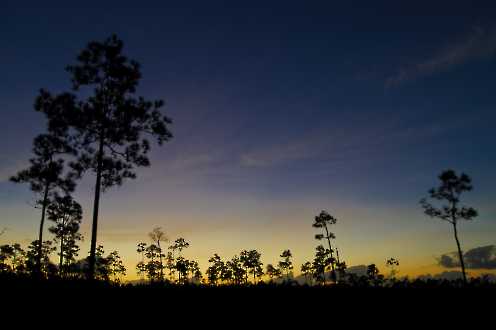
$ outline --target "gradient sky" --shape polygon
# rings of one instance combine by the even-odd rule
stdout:
[[[400,273],[411,275],[440,272],[436,258],[456,248],[448,224],[425,218],[418,203],[443,169],[450,168],[470,174],[476,190],[467,195],[467,202],[479,210],[480,217],[460,227],[463,249],[496,243],[496,190],[495,155],[496,8],[479,1],[471,8],[468,1],[433,2],[365,1],[337,5],[327,1],[242,2],[194,1],[167,2],[147,1],[22,2],[5,0],[0,3],[0,60],[3,78],[0,83],[0,225],[9,228],[0,243],[19,241],[25,245],[36,238],[40,212],[28,205],[34,199],[27,186],[16,186],[6,179],[28,163],[33,138],[45,129],[44,118],[33,110],[34,98],[41,87],[57,92],[69,89],[69,77],[64,68],[90,40],[102,40],[114,32],[125,41],[125,53],[142,63],[143,77],[138,93],[144,96],[166,100],[166,112],[173,120],[174,139],[161,148],[152,148],[152,167],[140,170],[136,179],[103,195],[98,238],[107,250],[119,249],[129,269],[129,278],[135,278],[136,243],[147,240],[147,233],[155,226],[162,226],[172,239],[182,236],[192,244],[184,256],[197,258],[204,270],[214,251],[227,258],[243,249],[261,250],[264,263],[276,262],[282,249],[292,249],[297,266],[312,257],[316,243],[311,221],[323,208],[337,217],[336,243],[348,265],[376,263],[381,270],[388,256],[400,259]],[[81,182],[75,195],[84,207],[82,254],[88,251],[94,177],[88,176]]]

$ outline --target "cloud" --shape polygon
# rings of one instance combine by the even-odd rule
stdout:
[[[331,161],[335,167],[336,163],[361,161],[366,154],[367,159],[382,158],[386,152],[412,142],[434,137],[442,133],[446,130],[454,128],[458,123],[457,118],[450,124],[423,123],[419,125],[413,125],[409,120],[389,114],[382,116],[375,116],[375,118],[353,118],[343,119],[348,124],[339,126],[327,126],[316,129],[301,136],[295,137],[284,143],[271,144],[243,152],[239,157],[239,164],[243,167],[258,168],[271,167],[292,162],[318,160],[317,165],[323,161]]]
[[[318,152],[315,148],[311,148],[312,145],[316,146],[312,141],[312,137],[304,141],[290,142],[285,145],[280,145],[253,151],[246,153],[240,155],[240,164],[245,167],[265,167],[275,165],[289,161],[293,161],[297,160],[306,159],[316,155]]]
[[[467,269],[496,269],[496,245],[488,245],[474,248],[464,253],[464,257],[465,265]],[[460,267],[457,252],[452,252],[454,253],[443,254],[438,260],[440,266],[447,268],[455,268]]]
[[[471,32],[460,38],[456,41],[448,45],[429,58],[418,61],[412,65],[402,67],[397,72],[386,78],[385,84],[386,88],[397,86],[408,81],[414,80],[421,77],[431,75],[438,72],[449,70],[454,67],[470,61],[491,56],[496,53],[496,28],[489,29],[480,27],[474,27]]]
[[[459,262],[457,261],[457,257],[456,253],[452,253],[454,254],[448,255],[446,254],[441,256],[438,261],[440,266],[447,268],[455,268],[460,266]]]

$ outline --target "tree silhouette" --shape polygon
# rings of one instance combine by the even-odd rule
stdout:
[[[63,276],[68,269],[70,264],[75,261],[75,258],[78,254],[79,248],[76,242],[82,240],[82,236],[79,232],[80,225],[82,218],[82,209],[79,203],[73,200],[70,194],[62,197],[56,196],[53,202],[48,207],[47,213],[48,219],[54,222],[54,225],[48,229],[55,237],[55,242],[59,243],[59,275]]]
[[[151,282],[154,282],[155,280],[160,279],[161,269],[160,256],[162,253],[161,249],[155,244],[151,244],[145,248],[145,255],[148,260],[145,265],[145,269],[148,276]]]
[[[120,277],[126,275],[126,269],[117,251],[112,251],[106,258],[106,263],[108,264],[109,272],[109,276],[114,282],[119,283],[120,281]]]
[[[179,256],[181,256],[181,251],[188,247],[189,247],[189,243],[183,238],[179,238],[175,240],[173,245],[169,247],[173,252],[174,255],[175,251],[179,251]]]
[[[42,245],[41,274],[45,276],[55,273],[55,265],[51,263],[50,259],[50,255],[56,250],[56,246],[52,246],[52,241],[44,241]],[[38,264],[39,242],[36,240],[29,245],[27,250],[25,254],[25,266],[27,271],[33,273],[37,274],[38,270],[37,266]]]
[[[119,255],[117,251],[113,251],[105,257],[104,254],[105,254],[103,246],[99,245],[96,250],[95,274],[95,278],[104,281],[108,282],[112,280],[115,282],[119,282],[119,276],[125,276],[126,270]]]
[[[102,245],[99,245],[96,250],[95,259],[95,267],[96,265],[95,274],[95,278],[100,280],[107,281],[109,280],[110,272],[108,266],[108,264],[104,256],[104,250]],[[89,261],[89,260],[92,257],[88,257],[88,260]],[[89,262],[88,261],[88,267],[89,266]]]
[[[397,259],[393,258],[389,258],[386,262],[386,267],[390,268],[390,278],[392,281],[395,277],[397,273],[396,267],[400,266],[399,265],[399,261]]]
[[[163,262],[163,257],[165,257],[166,256],[162,253],[161,242],[168,242],[168,238],[166,236],[165,232],[162,231],[161,227],[155,227],[149,234],[150,239],[155,243],[160,251],[159,255],[160,269],[160,280],[163,281],[164,279],[163,271],[164,267]]]
[[[312,281],[313,267],[311,262],[308,261],[301,265],[301,273],[304,277],[306,282],[310,282],[311,285],[312,283]]]
[[[202,278],[202,274],[197,261],[192,260],[190,261],[189,262],[189,267],[188,267],[191,274],[191,281],[194,282],[198,283],[201,282]]]
[[[246,251],[248,250],[244,250],[240,252],[239,260],[242,266],[244,275],[244,281],[246,285],[248,282],[248,274],[253,274],[254,278],[254,282],[256,282],[256,277],[260,277],[263,273],[262,264],[260,260],[261,255],[258,251],[254,250]]]
[[[178,277],[179,275],[178,282],[183,284],[188,275],[189,267],[189,261],[182,257],[181,252],[189,246],[189,244],[184,238],[180,237],[173,242],[175,243],[168,247],[173,252],[168,258],[167,265],[170,272],[177,271]],[[179,256],[175,257],[176,251],[179,251]]]
[[[280,257],[284,259],[278,263],[279,268],[283,273],[286,272],[286,275],[288,281],[289,279],[291,270],[293,269],[293,265],[291,260],[292,256],[291,252],[288,248],[288,250],[284,250],[280,256]]]
[[[463,276],[463,280],[466,285],[467,281],[463,254],[458,236],[457,225],[460,220],[471,220],[478,215],[477,211],[473,208],[460,205],[462,193],[469,191],[473,189],[470,177],[463,172],[459,177],[454,170],[445,170],[438,177],[441,182],[439,186],[429,190],[429,197],[433,200],[438,202],[442,205],[435,205],[428,202],[426,198],[421,199],[420,203],[424,210],[425,214],[432,218],[437,218],[441,220],[449,222],[453,226],[454,236],[458,250],[458,254]]]
[[[174,257],[174,256],[173,252],[168,252],[166,258],[166,267],[169,271],[169,278],[170,280],[174,280],[175,278]]]
[[[367,276],[370,282],[375,286],[379,286],[383,283],[384,277],[383,275],[380,275],[380,271],[379,270],[375,264],[371,264],[367,266]]]
[[[66,68],[70,74],[74,91],[82,90],[80,94],[87,97],[79,102],[78,106],[62,113],[61,119],[73,132],[72,138],[80,153],[77,161],[72,164],[80,176],[87,170],[93,170],[96,176],[91,241],[89,264],[89,279],[94,277],[100,193],[115,185],[121,185],[125,179],[132,179],[136,177],[135,168],[150,165],[147,154],[150,149],[150,142],[144,137],[145,133],[155,138],[159,145],[173,137],[167,127],[172,121],[158,111],[163,105],[163,101],[150,101],[134,96],[141,74],[139,64],[122,55],[123,42],[114,35],[102,42],[93,41],[78,55],[76,64]],[[49,120],[54,121],[58,118],[52,116]]]
[[[249,271],[250,274],[253,274],[253,280],[255,284],[256,282],[256,278],[262,277],[263,273],[263,267],[262,269],[263,264],[260,259],[261,255],[258,251],[254,250],[250,250],[249,252],[248,250],[248,257],[247,264]]]
[[[189,260],[188,260],[181,256],[180,256],[176,258],[175,265],[175,269],[177,270],[179,278],[178,279],[178,283],[186,283],[187,281],[187,277],[189,270],[190,264]]]
[[[75,150],[66,143],[64,137],[64,132],[60,131],[56,133],[38,135],[33,142],[33,152],[35,157],[30,159],[30,166],[9,179],[16,183],[28,183],[32,191],[40,197],[36,200],[36,205],[41,207],[41,217],[37,242],[39,242],[37,264],[34,270],[41,274],[42,250],[42,246],[44,226],[46,211],[51,199],[54,198],[59,191],[66,193],[72,192],[75,188],[74,173],[70,173],[63,177],[65,159],[64,161],[63,156],[69,154],[75,155]],[[55,97],[41,94],[36,101],[36,108],[42,111],[50,111],[56,108],[58,109],[74,102],[70,96],[66,95]],[[57,129],[52,122],[53,130]]]
[[[339,280],[347,278],[346,277],[346,272],[347,266],[345,262],[343,261],[339,261],[337,262],[336,263],[336,271],[339,276]]]
[[[375,264],[371,264],[367,266],[367,276],[370,278],[375,278],[379,273],[379,271]]]
[[[141,256],[141,261],[137,264],[136,268],[138,275],[142,277],[142,280],[146,272],[145,257],[146,247],[146,243],[140,242],[142,243],[138,243],[136,252],[137,251]]]
[[[18,243],[10,245],[4,245],[0,246],[0,267],[4,272],[8,272],[21,273],[25,271],[25,263],[26,253]]]
[[[336,238],[334,233],[330,232],[328,226],[336,224],[337,219],[332,216],[327,212],[323,210],[319,215],[315,217],[314,222],[312,226],[315,228],[321,228],[323,232],[314,236],[317,240],[321,240],[326,239],[328,243],[329,255],[330,256],[331,274],[333,281],[336,282],[335,265],[335,260],[333,256],[334,251],[331,244],[331,240]]]
[[[0,248],[0,272],[3,273],[7,273],[12,271],[9,261],[12,255],[13,251],[10,245],[6,244],[7,245],[1,245]]]
[[[231,260],[227,262],[227,266],[229,270],[232,275],[232,282],[237,285],[241,284],[242,282],[246,283],[247,273],[242,261],[241,262],[241,258],[236,255],[231,259]]]
[[[209,283],[215,285],[217,285],[218,282],[221,278],[221,274],[223,267],[224,269],[224,264],[220,257],[216,252],[213,257],[211,257],[208,261],[210,264],[206,272],[207,278]]]
[[[313,277],[319,282],[325,285],[326,283],[326,279],[325,272],[328,267],[332,264],[332,260],[330,256],[330,250],[326,249],[321,245],[316,246],[316,251],[314,259],[312,263]]]
[[[234,272],[236,268],[235,266],[235,262],[231,261],[226,261],[228,262],[222,262],[219,264],[220,270],[220,279],[223,283],[232,284],[235,279],[235,275]]]
[[[278,278],[280,277],[282,273],[280,269],[275,267],[271,264],[268,264],[266,267],[266,274],[268,275],[271,282],[273,281],[273,278]]]

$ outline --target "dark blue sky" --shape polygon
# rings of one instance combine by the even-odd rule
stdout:
[[[17,210],[30,196],[26,189],[13,186],[4,179],[26,164],[33,136],[43,131],[43,118],[32,110],[32,105],[38,89],[43,87],[55,92],[69,89],[68,76],[64,69],[89,40],[102,40],[114,32],[124,40],[126,54],[142,63],[143,77],[139,92],[148,97],[166,99],[168,113],[173,119],[174,141],[162,149],[153,149],[153,166],[136,181],[121,188],[107,204],[108,216],[112,218],[112,204],[141,192],[142,211],[156,213],[164,204],[176,215],[189,211],[192,220],[198,212],[212,219],[242,213],[247,220],[253,212],[271,224],[284,214],[284,206],[300,203],[302,208],[330,209],[340,215],[339,205],[347,205],[354,209],[394,209],[406,218],[400,221],[391,214],[350,220],[356,227],[365,222],[382,230],[414,221],[421,229],[426,223],[416,202],[435,182],[436,175],[443,169],[451,167],[469,173],[477,186],[470,200],[481,209],[481,224],[472,231],[483,232],[495,227],[494,187],[496,183],[494,146],[495,142],[496,5],[481,1],[475,6],[468,1],[449,2],[353,1],[338,5],[328,1],[241,2],[193,1],[169,2],[145,1],[23,2],[6,0],[0,4],[0,28],[2,76],[0,83],[0,206],[10,227],[15,227],[20,216],[23,223],[35,225],[27,215]],[[90,200],[91,180],[80,188],[82,201]],[[475,233],[470,244],[489,243]],[[153,220],[144,220],[144,226],[152,226]],[[176,200],[189,210],[179,209]]]

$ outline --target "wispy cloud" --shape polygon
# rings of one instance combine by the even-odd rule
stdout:
[[[274,146],[251,151],[240,155],[240,164],[245,167],[264,167],[271,166],[286,162],[309,158],[315,155],[321,147],[316,143],[312,137],[308,137],[302,141],[290,142],[284,145]]]
[[[416,61],[414,64],[402,67],[393,74],[386,78],[385,84],[386,88],[397,86],[408,81],[414,80],[421,77],[430,75],[439,72],[449,70],[454,67],[465,63],[472,60],[488,57],[496,54],[496,28],[492,28],[474,27],[471,32],[444,47],[430,57]]]
[[[240,155],[239,162],[241,166],[255,168],[276,166],[287,163],[301,161],[308,161],[312,159],[340,161],[352,161],[362,159],[366,155],[368,160],[375,156],[382,157],[392,148],[399,147],[405,144],[436,136],[447,129],[451,129],[456,123],[442,126],[431,123],[413,127],[405,123],[405,120],[392,117],[388,119],[380,118],[373,120],[350,121],[346,127],[329,127],[316,130],[302,137],[289,141],[285,144],[275,144],[247,151]]]

